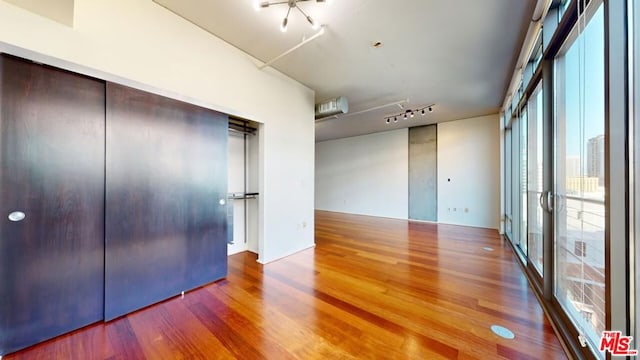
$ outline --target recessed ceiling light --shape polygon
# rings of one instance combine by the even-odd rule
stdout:
[[[373,49],[374,48],[380,48],[383,44],[382,42],[378,41],[374,42],[372,44]]]

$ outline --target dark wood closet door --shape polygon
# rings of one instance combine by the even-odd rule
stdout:
[[[6,354],[103,319],[104,253],[104,191],[105,83],[96,80],[1,54],[0,59],[0,331],[0,354]],[[26,215],[22,221],[11,221],[7,215],[18,210]]]
[[[109,320],[226,276],[227,267],[226,238],[226,211],[220,200],[226,201],[227,181],[227,116],[210,110],[107,82],[106,195],[106,241],[105,318]]]

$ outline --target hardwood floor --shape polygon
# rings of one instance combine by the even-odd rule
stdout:
[[[202,359],[223,358],[316,359],[385,358],[414,359],[562,359],[566,357],[515,259],[513,252],[495,231],[475,228],[441,225],[323,212],[316,212],[316,247],[263,266],[257,263],[255,254],[243,253],[229,257],[229,273],[226,279],[142,310],[106,324],[96,324],[8,356],[3,359]],[[498,338],[489,328],[494,324],[505,326],[515,333],[515,340]]]

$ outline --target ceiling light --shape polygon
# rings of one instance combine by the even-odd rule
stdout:
[[[388,119],[392,117],[394,118],[394,122],[397,121],[397,117],[400,116],[405,120],[409,117],[413,118],[416,113],[420,113],[423,117],[426,114],[424,110],[428,110],[430,112],[434,111],[433,110],[433,106],[435,106],[435,104],[430,104],[432,105],[429,105],[417,108],[415,110],[409,109],[407,109],[403,112],[399,114],[394,115],[390,115],[384,118],[388,120]],[[403,110],[404,108],[405,107],[400,106]]]
[[[285,32],[287,28],[288,19],[291,9],[295,8],[304,16],[311,25],[314,30],[320,28],[321,24],[316,21],[309,15],[304,12],[298,5],[299,2],[311,1],[313,0],[287,0],[285,1],[275,1],[271,2],[267,1],[258,2],[254,2],[254,7],[257,11],[260,8],[265,8],[274,5],[287,4],[289,8],[281,26],[281,31]],[[323,0],[316,0],[317,3],[330,2]]]
[[[310,17],[312,16],[307,16],[307,20],[311,25],[314,30],[317,30],[320,26],[321,25]]]

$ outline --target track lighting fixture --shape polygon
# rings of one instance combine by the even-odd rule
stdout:
[[[288,4],[288,9],[286,15],[282,22],[281,27],[281,31],[286,32],[288,23],[288,18],[292,9],[294,8],[298,10],[306,19],[314,30],[320,28],[321,24],[316,21],[309,15],[302,10],[298,5],[299,2],[314,1],[312,0],[296,0],[276,1],[272,2],[268,1],[263,1],[256,0],[254,3],[254,9],[259,10],[262,8],[266,8],[272,5]],[[320,0],[314,0],[318,3],[324,3],[330,1]]]
[[[428,112],[433,112],[433,107],[436,104],[432,104],[430,105],[418,108],[414,110],[410,109],[406,109],[403,113],[392,115],[385,117],[386,123],[388,124],[390,123],[390,119],[394,118],[394,122],[397,122],[397,117],[400,116],[405,120],[409,117],[413,118],[416,112],[421,114],[421,116],[427,115],[426,114],[425,110],[430,111]]]

